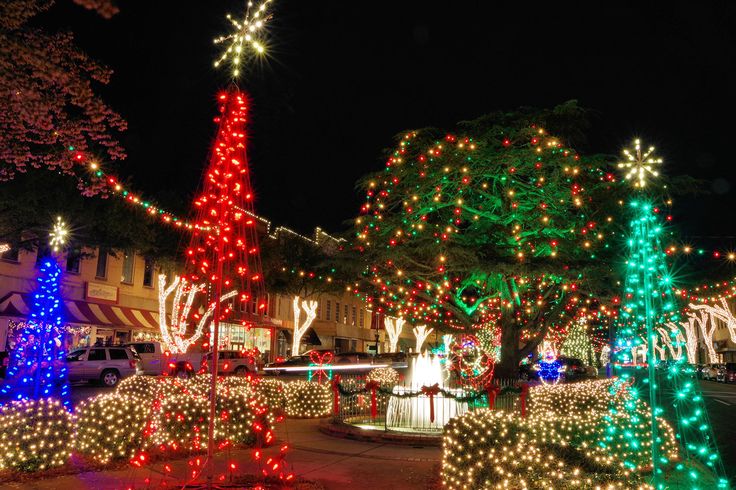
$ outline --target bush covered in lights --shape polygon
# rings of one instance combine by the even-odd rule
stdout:
[[[604,488],[646,488],[645,476],[650,430],[647,406],[612,379],[571,384],[539,386],[530,390],[530,408],[526,419],[514,414],[485,410],[468,413],[453,420],[444,428],[442,477],[444,486],[451,489],[467,489],[504,487],[529,489]],[[662,454],[672,461],[678,457],[673,429],[662,420]]]
[[[366,381],[377,381],[384,388],[391,388],[399,382],[399,372],[390,367],[383,367],[381,368],[376,368],[370,371],[366,377]]]
[[[125,458],[131,458],[144,446],[144,431],[151,412],[152,401],[144,401],[133,395],[116,393],[94,397],[84,402],[77,408],[76,415],[75,450],[80,453],[104,464],[114,459]]]
[[[272,409],[283,409],[285,405],[284,386],[286,385],[282,381],[273,379],[266,379],[262,378],[253,384],[253,388],[264,398],[268,406]]]
[[[332,394],[328,385],[303,381],[290,382],[284,386],[285,410],[287,416],[297,418],[315,418],[325,416],[329,414],[332,408]]]
[[[37,399],[12,402],[0,407],[0,469],[15,469],[23,471],[32,471],[43,470],[63,465],[69,459],[72,442],[73,424],[72,417],[58,399]]]

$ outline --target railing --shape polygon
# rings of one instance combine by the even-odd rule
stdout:
[[[337,384],[333,383],[333,394],[336,398],[336,410],[332,414],[337,421],[366,428],[388,431],[428,433],[441,432],[445,424],[452,418],[473,410],[489,408],[489,395],[493,400],[493,409],[508,412],[519,412],[521,407],[520,400],[521,393],[518,380],[494,380],[495,390],[494,394],[482,389],[476,390],[460,384],[456,379],[451,379],[445,382],[442,388],[416,386],[405,379],[400,379],[398,383],[367,387],[365,377],[356,375],[344,375]]]

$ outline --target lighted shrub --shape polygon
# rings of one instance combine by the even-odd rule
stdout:
[[[253,384],[254,390],[263,397],[266,403],[271,409],[276,410],[284,408],[285,403],[284,388],[285,385],[282,381],[273,379],[264,379],[262,378]]]
[[[160,383],[157,378],[149,376],[130,376],[120,381],[117,386],[115,392],[122,395],[130,395],[147,399],[151,399],[155,396],[159,389]]]
[[[571,384],[539,386],[531,389],[529,394],[530,408],[525,419],[518,414],[484,410],[468,413],[453,420],[445,427],[442,476],[444,486],[450,489],[465,489],[505,487],[534,489],[601,488],[640,488],[645,482],[642,474],[649,457],[650,438],[649,409],[644,402],[635,399],[630,391],[614,384],[613,379]],[[663,455],[673,461],[677,456],[675,433],[664,420],[660,420]]]
[[[160,405],[154,409],[152,417],[152,435],[150,441],[151,446],[161,446],[172,449],[200,449],[206,444],[209,415],[209,400],[207,396],[192,395],[188,396],[172,396],[162,399]],[[222,442],[226,441],[232,444],[251,445],[255,442],[254,423],[258,417],[264,430],[270,427],[273,421],[273,417],[261,396],[255,395],[246,389],[224,389],[218,391],[216,409],[215,440]]]
[[[40,399],[36,400],[15,401],[0,407],[0,469],[7,469],[11,468],[26,471],[42,470],[63,465],[69,459],[72,442],[73,424],[71,416],[57,399]]]
[[[75,449],[82,454],[88,456],[101,463],[106,463],[114,459],[133,457],[144,445],[144,433],[151,411],[152,401],[144,401],[140,397],[127,394],[116,393],[108,395],[97,396],[84,402],[77,408],[76,415]]]
[[[399,373],[394,369],[390,367],[384,367],[380,368],[376,368],[370,371],[367,376],[365,380],[371,381],[371,380],[379,382],[383,388],[391,388],[399,382]]]
[[[315,418],[329,415],[332,408],[332,394],[329,385],[303,381],[296,381],[285,384],[284,388],[285,410],[287,416],[297,418]]]

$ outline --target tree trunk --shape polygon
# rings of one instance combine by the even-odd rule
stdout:
[[[521,329],[515,324],[510,322],[501,325],[501,342],[500,361],[496,364],[494,372],[494,377],[498,379],[516,379],[518,376],[518,368],[521,358],[519,348],[520,333]]]

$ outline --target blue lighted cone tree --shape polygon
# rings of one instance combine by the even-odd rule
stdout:
[[[60,282],[63,273],[54,258],[45,258],[41,264],[37,287],[33,294],[33,305],[29,320],[25,323],[18,324],[9,335],[15,336],[15,345],[11,355],[5,381],[1,390],[3,401],[15,400],[47,398],[59,398],[65,406],[69,407],[69,390],[66,359],[65,330],[61,310]]]
[[[642,381],[649,398],[651,409],[651,439],[647,444],[651,452],[652,484],[657,490],[665,488],[728,488],[703,399],[694,375],[695,371],[684,356],[657,364],[657,328],[670,321],[678,322],[679,308],[673,293],[672,276],[661,240],[664,231],[659,209],[647,198],[643,196],[631,203],[632,214],[625,274],[625,285],[615,350],[617,361],[626,364],[636,360],[637,356],[646,352],[647,372]],[[625,151],[628,161],[619,165],[628,169],[627,180],[634,180],[636,188],[644,190],[647,176],[658,176],[655,166],[662,161],[652,157],[653,147],[643,153],[638,139],[633,153]],[[659,418],[665,415],[674,417],[681,453],[679,461],[671,461],[659,451],[663,440],[658,430]],[[632,376],[628,369],[620,372],[623,381]],[[673,466],[684,477],[664,471]],[[635,398],[637,391],[633,383],[628,387]],[[678,341],[673,331],[673,344]],[[641,441],[631,441],[632,447]]]

